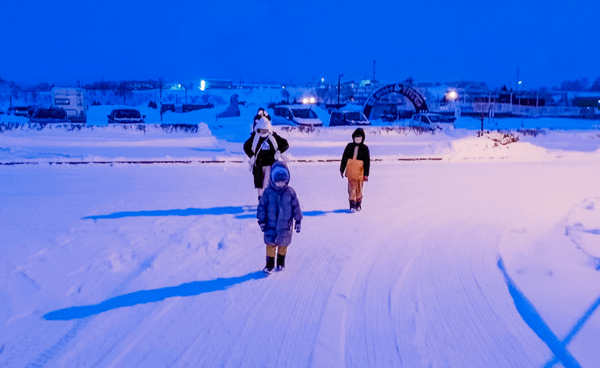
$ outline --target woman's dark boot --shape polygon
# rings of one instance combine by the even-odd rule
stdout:
[[[283,271],[285,267],[285,255],[278,254],[277,257],[277,264],[276,271]]]
[[[356,208],[355,205],[356,207],[355,201],[351,200],[349,201],[350,211],[352,211]]]
[[[262,272],[264,272],[268,274],[270,274],[273,272],[275,261],[275,257],[271,257],[267,256],[266,259],[266,265]]]
[[[361,206],[362,200],[363,199],[356,201],[355,207],[356,211],[360,211],[362,208]]]

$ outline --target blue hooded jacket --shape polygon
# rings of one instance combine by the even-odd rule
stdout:
[[[260,224],[265,224],[264,235],[265,244],[281,246],[287,246],[291,244],[293,224],[293,220],[300,222],[303,216],[295,190],[289,186],[290,175],[287,167],[284,162],[277,161],[271,167],[271,175],[269,187],[265,189],[259,203],[257,210],[257,219]],[[276,187],[275,181],[285,180],[286,184],[282,187]]]

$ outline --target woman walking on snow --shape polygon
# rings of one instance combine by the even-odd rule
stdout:
[[[275,256],[277,261],[277,271],[283,270],[285,266],[285,259],[288,247],[291,243],[293,233],[291,228],[295,228],[296,232],[299,233],[301,227],[302,213],[296,193],[293,188],[289,186],[290,174],[288,169],[285,163],[279,161],[274,163],[270,171],[270,180],[269,185],[265,190],[257,208],[257,217],[259,225],[264,234],[264,241],[266,245],[266,265],[263,271],[268,274],[272,273],[275,266]],[[295,227],[293,223],[295,219]]]
[[[365,136],[365,131],[361,128],[357,128],[352,135],[353,142],[349,143],[346,147],[343,154],[340,169],[342,179],[345,175],[348,179],[349,206],[351,211],[360,211],[362,207],[362,201],[363,195],[362,191],[364,182],[368,181],[370,166],[370,155],[369,148],[364,144]]]
[[[244,144],[244,150],[249,158],[249,161],[254,178],[254,185],[257,190],[259,202],[265,188],[269,185],[270,173],[271,165],[277,161],[277,156],[286,151],[289,147],[287,140],[281,137],[273,131],[270,120],[263,116],[256,121],[255,128],[249,139]]]

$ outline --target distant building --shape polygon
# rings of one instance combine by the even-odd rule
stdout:
[[[285,86],[280,85],[266,84],[255,84],[245,83],[242,83],[238,84],[233,84],[232,88],[239,89],[281,89]]]
[[[229,80],[207,79],[202,79],[199,84],[198,87],[199,90],[215,89],[281,89],[284,87],[281,85],[262,84],[240,83],[232,83],[234,82]]]
[[[202,90],[211,89],[231,89],[233,85],[233,82],[229,80],[209,79],[202,79],[198,85],[198,89]]]
[[[147,90],[158,89],[159,87],[159,83],[155,81],[149,80],[151,81],[134,81],[128,82],[128,87],[133,90]]]
[[[162,82],[162,89],[171,90],[184,90],[186,89],[184,84],[175,82]]]

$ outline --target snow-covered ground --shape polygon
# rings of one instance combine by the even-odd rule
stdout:
[[[347,213],[346,181],[339,176],[338,159],[353,129],[325,128],[310,132],[276,128],[290,143],[291,186],[296,188],[305,217],[301,233],[294,236],[284,272],[263,277],[264,245],[255,217],[257,195],[241,148],[257,106],[243,108],[240,118],[216,120],[209,110],[177,115],[199,125],[197,132],[168,132],[151,122],[144,131],[101,126],[71,132],[61,127],[11,130],[0,133],[0,218],[2,238],[0,275],[0,367],[552,367],[597,367],[600,359],[600,185],[600,132],[596,130],[545,130],[536,136],[513,132],[520,140],[510,143],[498,132],[479,137],[474,130],[461,128],[433,134],[380,125],[367,129],[367,141],[374,161],[361,213]],[[162,164],[118,163],[128,161],[184,161],[189,163]],[[60,162],[109,162],[113,164],[55,165]]]

